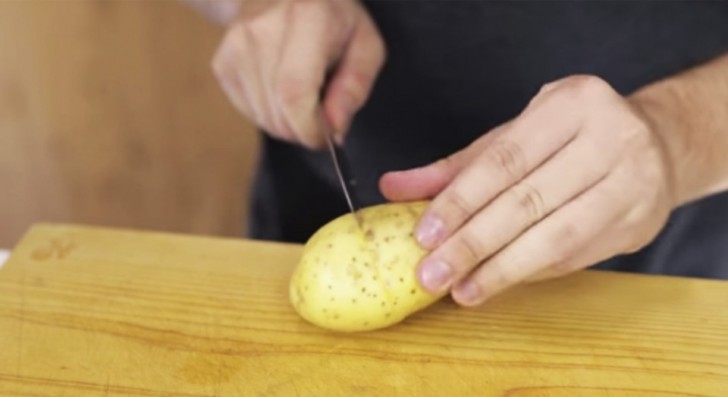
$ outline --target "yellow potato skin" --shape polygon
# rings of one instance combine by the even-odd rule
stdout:
[[[364,230],[358,229],[353,215],[347,214],[333,220],[314,233],[305,245],[301,259],[291,278],[290,285],[290,300],[295,309],[303,318],[316,325],[331,330],[349,332],[373,330],[390,326],[399,322],[411,314],[428,306],[440,298],[429,293],[420,287],[416,277],[415,268],[427,252],[418,245],[412,233],[428,202],[421,201],[408,203],[390,203],[364,208],[359,211]]]

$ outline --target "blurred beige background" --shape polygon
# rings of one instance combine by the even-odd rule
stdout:
[[[32,223],[43,221],[64,222],[238,237],[243,231],[251,167],[254,163],[258,143],[253,128],[228,104],[212,75],[208,64],[223,31],[177,1],[71,0],[0,0],[0,247],[12,247]]]

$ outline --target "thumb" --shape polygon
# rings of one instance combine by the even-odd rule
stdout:
[[[366,14],[362,13],[361,21],[357,24],[327,87],[323,105],[324,112],[338,136],[342,138],[349,125],[353,116],[364,104],[368,98],[374,82],[385,60],[385,48],[383,40],[373,23]]]
[[[447,157],[425,166],[403,171],[395,171],[384,174],[379,182],[380,191],[389,201],[412,201],[432,198],[441,192],[456,176],[466,166],[491,142],[500,134],[506,123],[478,139],[465,148]]]
[[[440,160],[434,163],[421,167],[408,170],[388,172],[381,177],[379,184],[380,190],[386,199],[392,201],[411,201],[432,198],[447,186],[457,173],[456,168],[451,160]]]
[[[427,199],[434,197],[447,186],[472,158],[472,148],[468,147],[450,156],[425,166],[402,171],[396,171],[385,173],[380,180],[379,187],[385,198],[391,201],[409,201]]]

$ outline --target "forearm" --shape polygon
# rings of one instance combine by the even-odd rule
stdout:
[[[728,189],[728,54],[710,62],[674,76],[648,85],[631,96],[630,100],[642,109],[665,145],[668,159],[672,165],[675,201],[679,205]]]

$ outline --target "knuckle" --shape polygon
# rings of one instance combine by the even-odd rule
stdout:
[[[238,24],[237,38],[243,38],[247,37],[255,39],[265,39],[270,37],[274,37],[277,32],[281,29],[280,22],[271,14],[263,12],[250,16],[243,22]]]
[[[506,177],[512,180],[519,180],[526,172],[526,166],[522,148],[516,143],[508,139],[499,139],[493,143],[487,155],[490,160],[500,171],[504,173]]]
[[[311,95],[314,91],[310,83],[306,79],[289,77],[280,80],[276,85],[275,91],[281,103],[287,107],[295,107],[307,98],[307,96]]]
[[[279,115],[274,114],[269,117],[268,122],[271,132],[275,132],[277,135],[286,137],[292,135],[292,131],[288,128],[288,124]]]
[[[636,253],[642,249],[647,244],[637,243],[633,243],[624,248],[622,251],[623,254],[632,254]]]
[[[447,180],[452,180],[457,174],[461,168],[461,167],[458,161],[458,154],[456,153],[440,159],[431,165],[435,169]]]
[[[443,197],[443,202],[442,206],[445,210],[441,212],[448,215],[452,218],[459,220],[463,220],[469,218],[479,207],[471,201],[460,189],[450,189]]]
[[[611,92],[612,88],[606,81],[599,77],[594,75],[574,75],[565,79],[563,87],[574,97],[580,99],[595,96],[599,96],[607,94]]]
[[[569,273],[577,269],[576,263],[572,261],[567,259],[568,260],[564,260],[556,262],[548,267],[552,270],[553,274],[559,274],[557,275],[565,274]]]
[[[222,47],[229,51],[238,52],[245,50],[247,46],[247,37],[249,30],[249,22],[236,22],[233,26],[229,28],[223,39],[223,43]]]
[[[551,263],[555,264],[565,262],[572,257],[578,248],[582,233],[580,227],[574,222],[569,222],[562,225],[556,230],[548,241],[548,245],[544,248],[552,253],[549,257]]]
[[[453,173],[452,175],[461,169],[462,169],[461,162],[462,164],[462,152],[457,152],[444,157],[437,161],[439,167],[441,167]]]
[[[552,81],[541,86],[537,94],[537,95],[541,95],[553,90],[554,89],[558,87],[562,82],[560,81]]]
[[[469,232],[462,234],[457,240],[456,246],[455,248],[460,256],[464,259],[465,266],[461,266],[461,270],[466,270],[474,266],[478,263],[483,260],[486,255],[487,249],[486,245],[483,240],[477,233]]]
[[[540,191],[527,183],[522,182],[510,188],[510,192],[517,206],[528,217],[529,223],[533,223],[541,219],[546,215],[547,209],[542,195]]]
[[[373,36],[373,45],[372,52],[376,57],[377,61],[376,69],[380,69],[383,65],[388,55],[388,50],[382,38],[376,30]]]
[[[243,26],[246,34],[253,38],[261,38],[266,37],[269,32],[266,22],[260,19],[253,19],[246,22]]]
[[[217,79],[219,80],[223,78],[225,74],[225,61],[221,53],[218,50],[212,58],[210,62],[210,67]]]
[[[511,286],[518,284],[519,279],[513,270],[513,266],[508,262],[501,261],[488,265],[493,267],[492,277],[491,279],[489,289],[502,290]]]
[[[333,15],[333,10],[329,2],[325,2],[310,0],[299,0],[292,2],[290,12],[296,17],[303,17],[313,19],[320,22]]]
[[[620,129],[619,134],[621,137],[621,142],[625,147],[642,148],[655,146],[654,138],[650,132],[650,126],[643,120],[637,117],[628,120],[626,127]]]
[[[359,70],[349,70],[342,72],[343,89],[352,102],[352,104],[356,109],[365,102],[366,98],[369,94],[370,87],[373,80],[373,76],[366,72]]]
[[[237,64],[246,58],[241,56],[245,51],[247,46],[245,37],[236,33],[239,29],[241,25],[235,25],[226,35],[212,57],[211,63],[211,67],[218,77],[225,73],[229,66],[235,67],[240,66]]]

